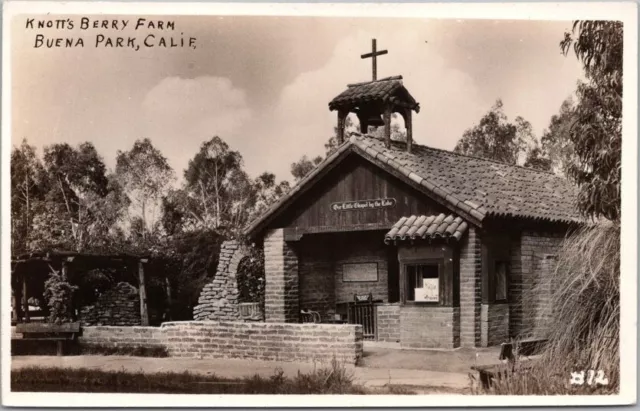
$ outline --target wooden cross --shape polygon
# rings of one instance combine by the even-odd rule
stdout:
[[[377,56],[384,55],[388,53],[388,51],[387,50],[377,51],[376,46],[376,39],[372,39],[372,52],[370,53],[362,54],[361,57],[363,59],[368,58],[372,58],[372,80],[375,81],[377,80]]]

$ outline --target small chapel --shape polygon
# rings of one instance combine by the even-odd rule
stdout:
[[[249,240],[264,246],[266,287],[264,310],[265,322],[301,322],[304,313],[317,312],[322,321],[362,323],[365,339],[395,343],[408,348],[446,348],[491,346],[517,338],[526,338],[544,333],[544,320],[559,248],[568,232],[583,222],[575,207],[577,189],[565,179],[550,173],[451,152],[415,143],[411,117],[420,113],[420,106],[399,76],[376,79],[376,57],[388,51],[377,51],[374,39],[372,52],[361,56],[373,59],[373,80],[350,85],[329,102],[329,109],[337,114],[339,147],[282,198],[244,229]],[[395,112],[404,120],[406,141],[391,140],[391,119]],[[351,112],[359,119],[360,133],[345,134],[345,119]],[[365,301],[371,309],[354,317],[351,310]],[[367,133],[380,126],[384,132],[375,136]]]

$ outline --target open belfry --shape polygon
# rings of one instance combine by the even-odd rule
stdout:
[[[373,59],[373,80],[351,84],[329,103],[329,109],[337,112],[339,147],[284,196],[244,230],[250,240],[265,247],[265,321],[298,323],[311,314],[321,322],[362,324],[365,339],[389,342],[412,348],[445,348],[490,346],[515,338],[534,337],[544,330],[548,291],[538,286],[553,275],[557,251],[568,230],[582,220],[573,206],[577,192],[566,180],[549,173],[463,155],[414,143],[412,116],[420,107],[399,76],[377,79],[377,57],[388,52],[377,50],[375,39],[371,52],[361,56]],[[195,319],[238,319],[237,311],[214,310],[206,299],[196,308]],[[390,130],[392,113],[401,114],[406,132],[406,141],[392,140]],[[345,136],[345,118],[353,112],[360,122],[360,132]],[[240,247],[227,243],[229,261],[239,261]],[[224,263],[216,276],[235,276],[234,264]],[[373,128],[384,127],[383,137],[366,134]]]

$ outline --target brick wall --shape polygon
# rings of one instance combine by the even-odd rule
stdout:
[[[264,238],[265,272],[265,321],[270,322],[298,322],[300,317],[299,298],[298,256],[292,246],[284,240],[284,234],[283,229],[268,230]]]
[[[479,233],[474,227],[469,227],[468,233],[461,244],[459,273],[460,281],[460,319],[461,323],[460,328],[460,345],[467,347],[474,347],[480,345],[480,325],[481,279],[482,262],[481,251],[481,241]]]
[[[483,347],[495,345],[498,345],[509,340],[509,305],[505,303],[501,304],[481,304],[481,346]]]
[[[510,332],[512,338],[524,338],[534,336],[542,336],[545,331],[545,320],[548,313],[551,290],[551,281],[555,268],[555,258],[562,244],[564,237],[564,233],[545,233],[523,232],[518,241],[513,242],[511,253],[511,276],[509,286],[510,314],[509,312]]]
[[[332,248],[328,236],[316,236],[314,237],[302,238],[297,249],[299,258],[299,278],[300,300],[300,308],[324,313],[335,308],[335,286],[334,281],[335,271],[332,256]]]
[[[120,282],[115,286],[101,294],[97,299],[93,305],[81,307],[78,313],[78,319],[81,324],[86,326],[99,325],[130,326],[141,325],[140,305],[140,301],[138,289],[130,284],[125,282]]]
[[[387,303],[389,294],[388,279],[388,250],[382,239],[384,235],[375,235],[358,233],[345,236],[336,246],[335,280],[336,296],[337,302],[350,302],[354,300],[354,294],[367,294],[372,293],[374,300],[381,300]],[[343,264],[353,264],[354,263],[376,263],[378,276],[377,281],[344,281],[343,272]]]
[[[212,281],[206,284],[201,292],[198,301],[198,305],[194,308],[193,319],[199,321],[207,320],[220,321],[235,321],[241,319],[238,306],[239,300],[239,294],[237,282],[237,269],[240,262],[248,253],[245,247],[237,241],[225,241],[221,246],[216,274]]]
[[[265,323],[208,322],[176,322],[172,323],[164,323],[161,328],[166,338],[166,345],[170,356],[179,357],[212,358],[247,358],[274,361],[329,362],[334,358],[346,364],[355,364],[362,355],[362,327],[358,325],[304,324]]]
[[[413,306],[400,306],[400,343],[403,348],[457,348],[460,344],[460,307],[444,307],[415,305]]]
[[[377,330],[378,341],[389,342],[400,342],[400,310],[401,308],[399,304],[381,304],[376,306]]]
[[[155,347],[164,346],[171,357],[210,358],[243,358],[273,361],[328,362],[334,358],[343,363],[353,365],[362,357],[363,348],[362,339],[362,327],[358,325],[306,324],[274,323],[263,323],[192,321],[194,322],[168,322],[159,327],[113,327],[109,326],[83,327],[79,340],[80,344],[116,347]]]
[[[140,346],[149,347],[156,347],[165,345],[161,328],[155,327],[128,327],[106,326],[97,326],[95,327],[82,327],[81,331],[81,335],[78,339],[81,344],[88,345],[97,345],[109,347],[136,347]]]

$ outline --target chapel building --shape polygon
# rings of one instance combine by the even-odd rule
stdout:
[[[301,313],[310,311],[345,320],[349,305],[368,294],[375,308],[363,322],[365,338],[398,343],[407,348],[451,348],[495,345],[516,338],[536,336],[544,332],[544,323],[557,253],[568,231],[582,221],[575,207],[576,188],[561,177],[548,173],[424,146],[413,143],[412,114],[419,112],[419,106],[398,76],[351,85],[328,104],[338,115],[338,148],[277,203],[246,228],[246,236],[264,245],[266,284],[265,321],[270,322],[301,322]],[[390,123],[393,112],[402,115],[406,129],[406,141],[391,141]],[[350,113],[357,114],[362,132],[344,136],[345,117]],[[366,134],[370,126],[385,128],[383,138]]]

